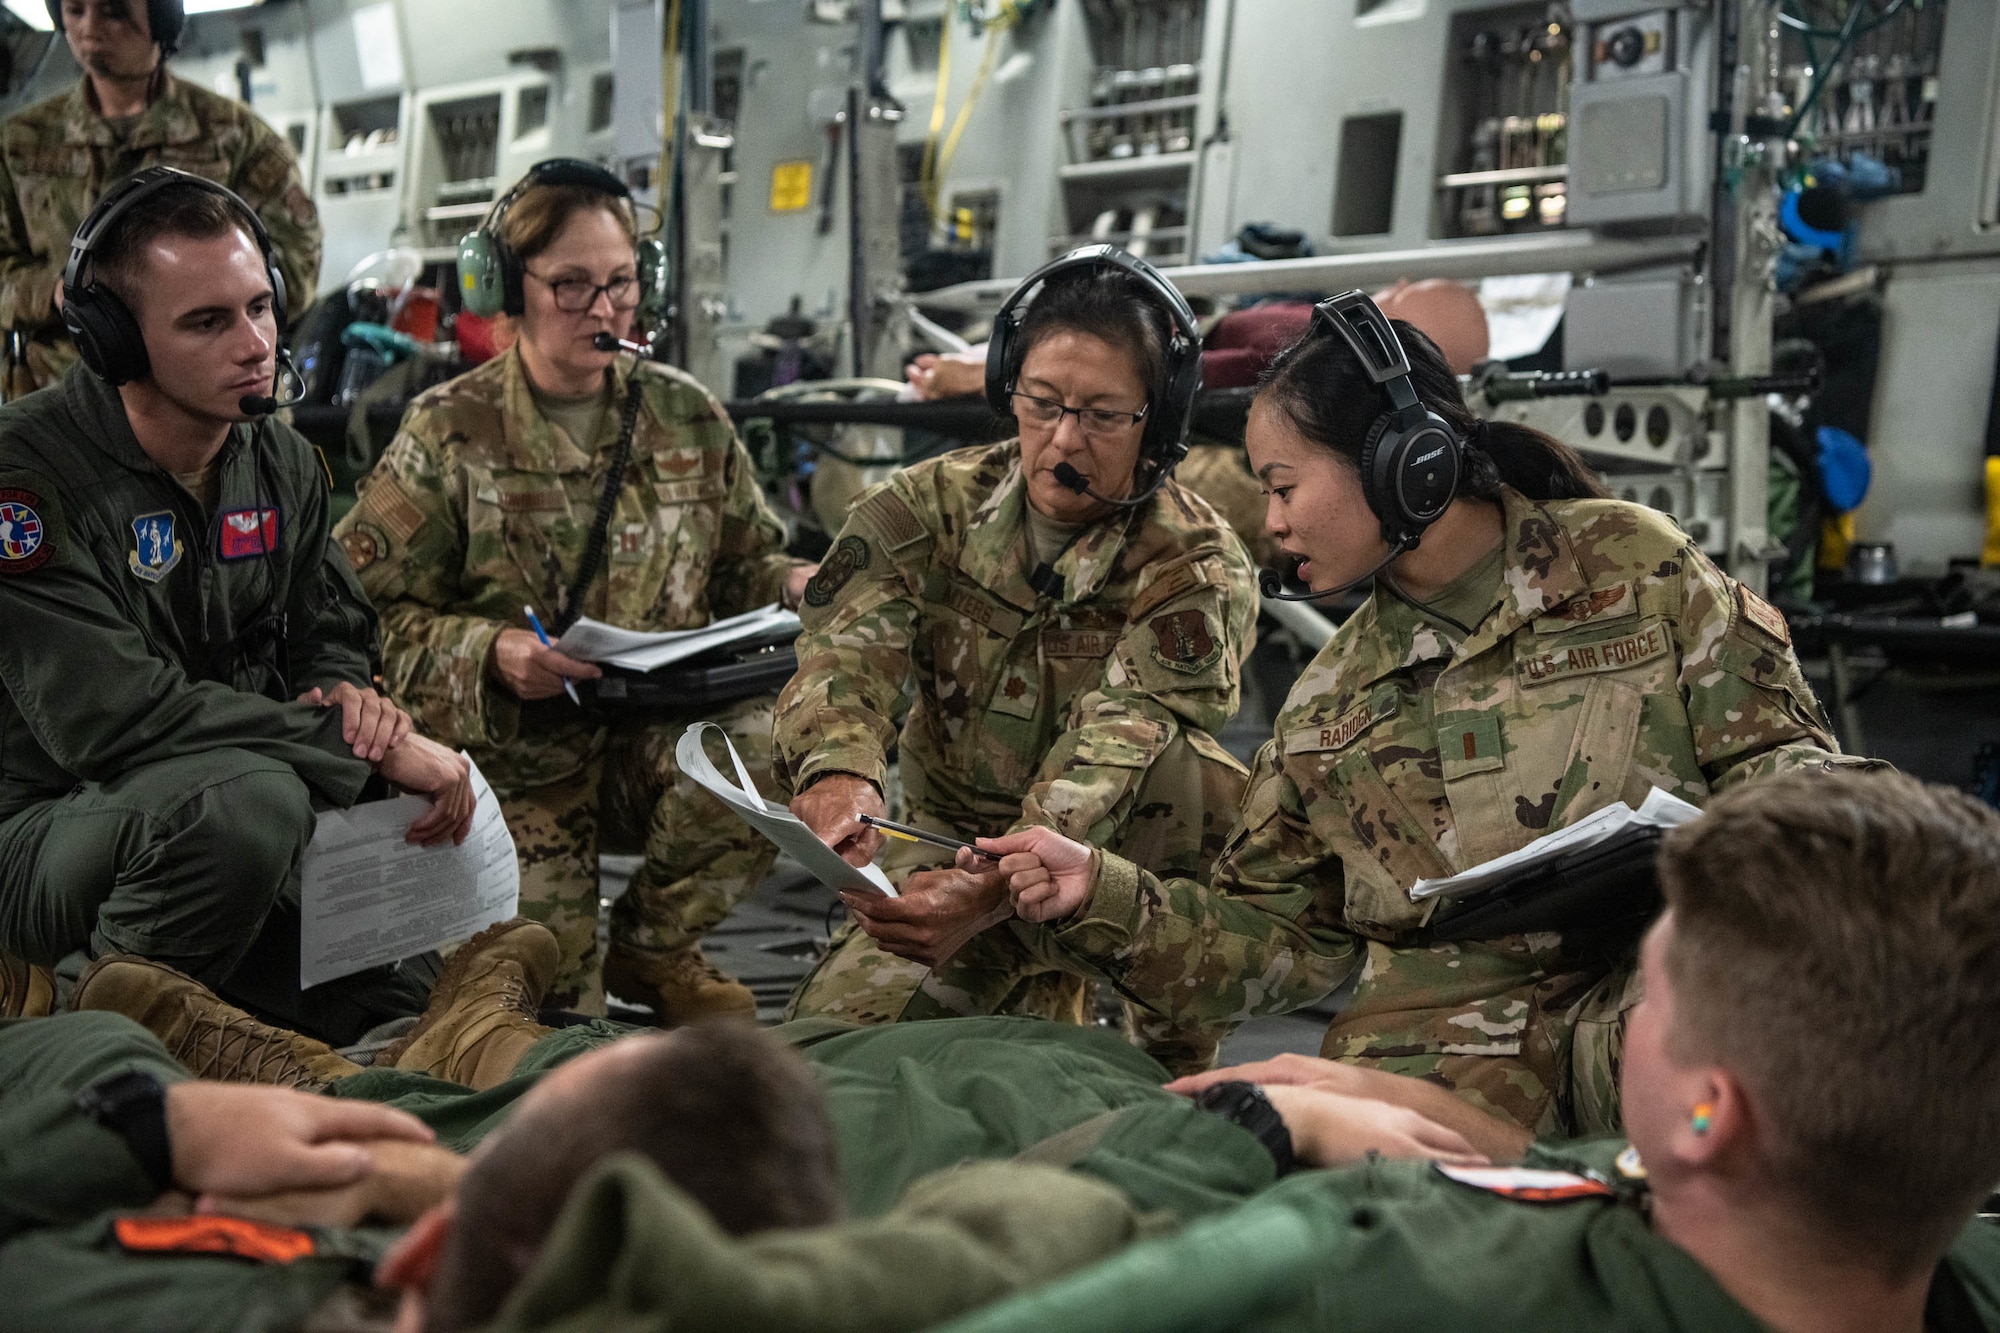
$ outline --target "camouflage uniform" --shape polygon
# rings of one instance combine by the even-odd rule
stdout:
[[[596,1003],[599,811],[645,839],[646,861],[613,914],[613,942],[663,954],[685,949],[755,884],[776,855],[768,842],[676,773],[671,746],[693,714],[607,728],[561,696],[524,704],[487,674],[493,646],[503,628],[527,628],[524,605],[553,617],[581,557],[601,491],[628,382],[637,373],[644,383],[629,475],[612,516],[604,568],[585,598],[584,615],[642,632],[689,629],[778,600],[793,562],[783,554],[784,528],[762,496],[751,462],[717,401],[677,370],[621,358],[614,368],[615,404],[589,455],[537,410],[516,349],[418,397],[336,533],[383,618],[386,686],[429,736],[467,748],[501,797],[521,855],[523,912],[547,924],[563,943],[563,960],[551,992],[565,1002]],[[769,698],[736,705],[722,721],[753,769],[769,765]]]
[[[1654,785],[1699,805],[1715,790],[1758,775],[1836,761],[1832,733],[1791,652],[1783,616],[1719,571],[1669,519],[1636,505],[1611,501],[1532,502],[1509,490],[1503,497],[1505,541],[1495,605],[1462,641],[1380,587],[1301,675],[1254,765],[1251,789],[1210,884],[1162,878],[1103,854],[1090,901],[1053,934],[1073,966],[1097,970],[1166,1015],[1227,1024],[1316,1002],[1361,968],[1354,999],[1329,1028],[1321,1054],[1434,1079],[1484,1109],[1541,1132],[1597,1132],[1617,1127],[1616,1076],[1625,1013],[1635,1001],[1630,940],[1553,933],[1438,944],[1424,930],[1430,906],[1409,901],[1409,886],[1497,857],[1620,799],[1636,806]]]
[[[295,316],[305,308],[315,291],[321,255],[321,229],[314,204],[301,181],[296,157],[288,141],[241,103],[167,75],[164,90],[139,117],[123,140],[91,103],[86,79],[69,91],[25,109],[0,125],[0,329],[27,334],[26,366],[8,368],[7,398],[50,383],[77,358],[52,304],[76,228],[110,184],[145,167],[166,164],[232,188],[255,210],[270,236]]]
[[[1055,563],[1062,595],[1050,597],[1029,585],[1026,497],[1016,441],[949,454],[904,471],[860,500],[807,591],[799,671],[780,697],[774,740],[778,773],[796,791],[827,772],[855,773],[882,785],[906,682],[916,695],[900,734],[901,776],[911,822],[966,838],[1040,824],[1120,849],[1163,873],[1197,874],[1213,860],[1241,792],[1245,771],[1212,737],[1238,708],[1240,663],[1251,645],[1257,607],[1251,568],[1241,544],[1209,505],[1171,481],[1152,503],[1090,525]],[[1081,1020],[1086,983],[1036,957],[1042,930],[1015,921],[984,931],[935,972],[890,955],[851,930],[801,987],[792,1012],[862,1021],[1010,1012]],[[1154,1021],[1143,1035],[1154,1050],[1180,1064],[1205,1062],[1213,1040]],[[883,860],[894,878],[941,859],[899,842]]]

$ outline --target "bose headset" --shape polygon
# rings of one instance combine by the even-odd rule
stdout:
[[[528,189],[538,186],[578,186],[631,202],[631,189],[607,168],[581,159],[558,157],[535,164],[492,207],[478,229],[462,238],[458,246],[457,270],[463,307],[475,315],[488,318],[501,313],[519,317],[525,310],[524,264],[502,237],[501,229],[508,211]],[[663,304],[666,276],[666,249],[657,237],[647,236],[636,245],[641,319],[656,318]]]
[[[1406,352],[1387,318],[1367,294],[1355,289],[1314,305],[1311,329],[1316,334],[1323,326],[1340,336],[1354,352],[1374,382],[1385,390],[1392,406],[1372,423],[1357,461],[1365,499],[1378,520],[1390,551],[1374,567],[1354,580],[1324,591],[1287,592],[1283,578],[1274,570],[1263,570],[1258,579],[1264,596],[1279,600],[1307,601],[1336,595],[1370,578],[1419,543],[1425,530],[1445,512],[1456,495],[1462,471],[1464,443],[1447,421],[1423,405],[1415,389]]]
[[[1193,314],[1183,295],[1147,262],[1109,244],[1094,244],[1070,251],[1033,272],[1015,288],[994,318],[986,362],[986,396],[989,407],[1002,418],[1014,415],[1011,399],[1025,352],[1019,345],[1021,320],[1016,312],[1043,283],[1070,272],[1116,269],[1136,278],[1167,311],[1173,326],[1159,383],[1151,385],[1140,455],[1155,469],[1150,483],[1135,498],[1113,499],[1091,491],[1085,478],[1066,462],[1054,469],[1057,481],[1078,493],[1118,507],[1136,507],[1152,497],[1187,452],[1187,436],[1202,381],[1201,336]]]
[[[161,48],[163,56],[172,56],[176,51],[187,20],[183,0],[145,0],[152,40]],[[55,31],[61,33],[65,31],[62,13],[62,0],[44,0]]]
[[[137,321],[120,295],[96,280],[93,253],[116,221],[168,188],[186,184],[220,196],[231,204],[257,244],[272,293],[272,310],[278,335],[282,337],[288,317],[287,291],[270,238],[260,219],[243,199],[223,185],[175,168],[153,165],[117,182],[102,196],[75,233],[63,275],[62,321],[87,368],[113,387],[148,377],[151,362]],[[245,415],[267,415],[286,405],[271,397],[249,396],[242,401]],[[292,368],[288,354],[279,351],[277,375],[281,376]]]

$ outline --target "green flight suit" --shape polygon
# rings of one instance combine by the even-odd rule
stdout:
[[[290,702],[310,688],[370,684],[375,619],[341,553],[329,543],[326,481],[311,447],[287,426],[267,420],[234,427],[218,458],[214,514],[140,450],[116,392],[78,365],[55,388],[0,408],[0,694],[0,951],[73,972],[87,956],[129,951],[176,966],[238,1000],[344,1042],[384,1017],[421,1008],[425,985],[372,972],[298,994],[296,865],[313,830],[314,807],[352,805],[372,771],[342,740],[340,709]]]
[[[1792,653],[1783,616],[1719,570],[1669,518],[1633,503],[1593,500],[1535,502],[1506,490],[1499,578],[1481,609],[1456,629],[1378,587],[1299,677],[1256,761],[1238,822],[1208,882],[1159,876],[1110,851],[1102,855],[1090,900],[1050,932],[1053,953],[1170,1019],[1227,1024],[1310,1005],[1360,970],[1353,999],[1331,1026],[1320,1053],[1440,1082],[1483,1109],[1542,1134],[1603,1133],[1619,1127],[1616,1078],[1624,1015],[1635,1001],[1635,933],[1580,930],[1439,943],[1425,931],[1435,901],[1411,902],[1410,886],[1491,860],[1621,799],[1636,808],[1653,786],[1699,805],[1713,792],[1756,776],[1801,767],[1869,763],[1838,757],[1834,737]]]
[[[168,75],[162,93],[124,130],[102,117],[91,102],[87,81],[17,113],[0,125],[0,332],[18,331],[27,337],[25,364],[7,367],[7,398],[53,383],[78,356],[52,303],[74,232],[109,186],[147,166],[166,165],[203,177],[236,191],[258,216],[270,237],[293,317],[303,312],[314,296],[320,263],[322,234],[316,208],[300,177],[298,161],[289,142],[240,102]]]
[[[1273,1182],[1273,1161],[1249,1133],[1160,1090],[1162,1068],[1109,1033],[1020,1017],[861,1029],[815,1020],[778,1029],[812,1061],[828,1099],[850,1211],[877,1223],[863,1234],[890,1239],[914,1228],[925,1247],[914,1273],[938,1262],[960,1265],[995,1295],[1095,1257],[1171,1220],[1214,1214]],[[363,1282],[385,1239],[380,1231],[307,1228],[314,1253],[283,1265],[176,1253],[128,1253],[114,1223],[151,1202],[152,1191],[124,1142],[77,1111],[75,1092],[120,1068],[147,1068],[167,1083],[186,1077],[150,1034],[119,1015],[84,1013],[0,1024],[0,1291],[0,1333],[48,1328],[126,1330],[292,1329],[343,1283]],[[542,1072],[635,1030],[601,1021],[552,1033],[530,1050],[511,1079],[482,1093],[398,1070],[367,1070],[335,1085],[332,1093],[390,1104],[424,1119],[447,1147],[467,1152],[500,1123]],[[1026,1177],[963,1172],[961,1164],[1023,1156],[1037,1164]],[[813,1251],[813,1233],[773,1233],[771,1245]],[[696,1242],[712,1224],[680,1215]],[[893,1282],[873,1299],[901,1302]],[[964,1305],[937,1306],[940,1319]]]
[[[642,839],[645,860],[611,913],[612,945],[665,956],[687,950],[754,888],[776,858],[776,848],[678,770],[672,750],[689,721],[718,720],[755,773],[768,772],[770,698],[743,699],[723,709],[616,721],[582,713],[564,695],[524,704],[488,672],[493,648],[503,629],[528,629],[524,605],[551,623],[581,560],[605,482],[627,393],[636,382],[641,393],[627,478],[617,494],[602,566],[584,597],[583,615],[627,629],[649,632],[688,630],[778,601],[795,562],[784,554],[785,529],[760,490],[753,464],[718,402],[694,380],[671,367],[620,357],[609,375],[612,403],[594,439],[574,440],[537,407],[517,348],[418,397],[337,531],[384,623],[387,688],[428,733],[468,748],[500,799],[521,856],[521,911],[548,926],[563,948],[550,1000],[602,1012],[598,927],[600,834],[606,825]]]
[[[1257,604],[1253,570],[1241,543],[1213,507],[1172,480],[1146,505],[1113,512],[1082,529],[1051,566],[1060,586],[1035,586],[1018,441],[956,451],[904,470],[857,502],[804,598],[798,672],[779,698],[774,732],[775,768],[793,791],[832,771],[884,783],[891,746],[897,746],[908,821],[965,839],[1039,824],[1111,847],[1165,874],[1201,874],[1217,852],[1241,793],[1244,770],[1213,738],[1239,707],[1239,669],[1253,639]],[[1086,982],[1037,956],[1038,931],[1010,921],[982,932],[934,970],[894,956],[850,928],[794,995],[792,1013],[864,1022],[1016,1012],[1081,1021]],[[1140,1034],[1159,1057],[1183,1071],[1209,1064],[1214,1035],[1142,1015]],[[922,846],[894,843],[881,861],[893,878],[950,859]],[[898,735],[906,687],[915,695]]]

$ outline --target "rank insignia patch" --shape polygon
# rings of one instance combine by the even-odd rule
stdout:
[[[145,581],[157,583],[179,563],[182,553],[176,534],[173,513],[163,511],[133,518],[131,524],[135,537],[135,549],[128,554],[128,563],[134,575]]]
[[[0,573],[9,574],[27,573],[46,563],[54,555],[54,548],[39,511],[44,501],[33,492],[16,488],[0,488]]]
[[[1180,672],[1195,674],[1207,669],[1219,659],[1222,650],[1211,633],[1205,613],[1198,609],[1189,609],[1157,617],[1147,623],[1155,638],[1152,655],[1159,664]]]
[[[221,515],[220,532],[220,557],[228,562],[276,553],[278,547],[280,527],[280,511],[275,508],[228,510]]]

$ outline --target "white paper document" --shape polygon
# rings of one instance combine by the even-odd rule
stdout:
[[[716,622],[697,630],[651,633],[626,630],[584,617],[571,626],[554,646],[571,658],[638,671],[650,671],[718,647],[772,633],[799,631],[798,615],[775,604]]]
[[[894,898],[898,893],[878,866],[852,867],[784,806],[766,800],[760,796],[745,765],[724,733],[722,737],[739,782],[734,784],[715,769],[703,746],[702,733],[709,728],[723,734],[714,723],[692,722],[677,743],[676,758],[682,770],[830,888],[877,892]]]
[[[1440,895],[1463,899],[1511,878],[1524,869],[1568,852],[1603,844],[1628,829],[1646,827],[1669,828],[1699,816],[1699,808],[1656,787],[1650,791],[1637,812],[1624,802],[1613,803],[1554,833],[1543,836],[1517,850],[1448,877],[1418,880],[1408,893],[1413,902]]]
[[[301,986],[312,986],[469,937],[484,928],[517,914],[520,871],[515,846],[494,793],[475,764],[470,774],[477,803],[470,832],[463,844],[425,848],[404,842],[411,823],[430,807],[426,797],[407,795],[320,814],[302,866]]]

